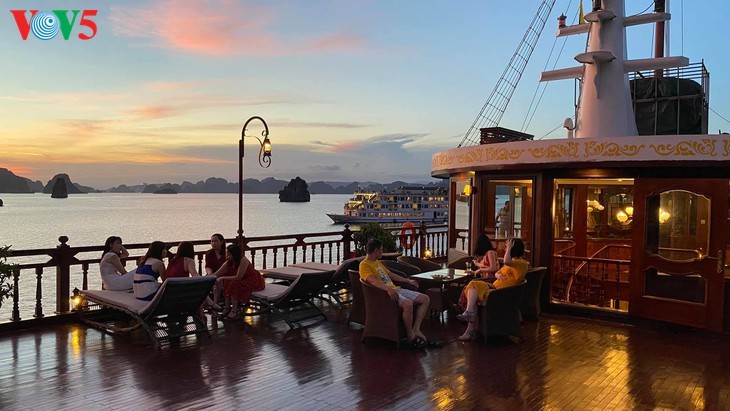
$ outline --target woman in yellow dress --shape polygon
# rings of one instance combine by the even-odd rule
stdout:
[[[491,290],[513,286],[518,284],[523,281],[528,269],[528,263],[523,259],[524,251],[524,244],[521,239],[507,239],[503,267],[499,269],[495,275],[496,280],[493,284],[480,280],[473,280],[464,289],[467,299],[466,310],[457,318],[468,321],[468,325],[466,331],[458,339],[462,341],[474,340],[477,331],[476,310],[477,303],[482,303],[486,301]]]

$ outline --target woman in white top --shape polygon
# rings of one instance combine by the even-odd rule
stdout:
[[[129,255],[128,251],[122,246],[122,239],[117,236],[111,236],[106,240],[99,267],[104,289],[116,291],[127,291],[132,289],[134,270],[127,272],[120,258],[127,258]]]
[[[136,299],[149,301],[153,299],[161,284],[157,280],[165,271],[165,265],[162,260],[167,254],[166,244],[158,240],[151,243],[146,255],[139,260],[138,267],[134,276],[134,281],[133,288]]]

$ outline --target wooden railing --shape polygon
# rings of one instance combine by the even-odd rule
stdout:
[[[5,301],[0,309],[0,323],[38,319],[55,314],[69,313],[70,303],[69,297],[73,288],[86,289],[101,289],[101,280],[98,267],[103,249],[102,245],[72,247],[67,236],[60,236],[58,247],[46,249],[11,250],[12,254],[7,263],[15,264],[13,279],[14,292],[11,298]],[[288,265],[303,262],[319,262],[337,264],[354,255],[353,232],[346,224],[344,229],[340,231],[257,237],[243,237],[242,242],[246,255],[258,269],[263,269]],[[426,249],[430,250],[432,259],[447,258],[446,225],[427,226],[422,223],[417,229],[417,240],[413,247],[404,251],[405,255],[424,256]],[[130,255],[125,265],[132,268],[137,257],[144,255],[150,243],[124,244]],[[210,239],[189,241],[197,248],[195,252],[199,272],[204,273],[204,255],[210,244]],[[397,244],[400,245],[400,229],[393,229]],[[167,242],[168,246],[175,247],[180,242]],[[236,242],[236,238],[229,238],[226,243]],[[48,311],[49,305],[54,307],[53,313]]]
[[[424,222],[410,229],[398,228],[392,228],[388,230],[396,237],[396,242],[397,246],[402,248],[403,255],[427,258],[442,258],[447,256],[448,245],[447,238],[447,224],[426,226]],[[415,232],[415,237],[411,234]]]
[[[551,295],[553,300],[623,310],[627,308],[626,303],[629,298],[629,272],[630,260],[615,259],[592,257],[583,257],[555,254],[553,258]]]

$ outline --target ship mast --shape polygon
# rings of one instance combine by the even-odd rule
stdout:
[[[688,66],[689,62],[686,57],[659,57],[631,60],[627,60],[625,27],[643,24],[667,21],[671,19],[671,14],[664,12],[656,12],[626,17],[624,0],[594,0],[594,10],[585,16],[587,23],[560,28],[557,35],[564,36],[589,33],[587,51],[574,57],[582,66],[543,72],[541,76],[541,81],[582,78],[581,94],[579,100],[575,136],[579,138],[584,137],[610,137],[638,135],[630,93],[628,73],[643,70],[659,70],[668,68]]]

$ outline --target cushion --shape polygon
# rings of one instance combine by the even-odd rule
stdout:
[[[269,301],[275,301],[281,298],[288,290],[290,286],[275,284],[266,283],[264,290],[260,291],[253,292],[252,296],[258,299]]]
[[[151,303],[151,301],[140,300],[135,297],[134,293],[125,291],[95,290],[86,290],[81,291],[81,295],[91,297],[92,300],[103,304],[107,304],[115,308],[121,308],[139,315],[147,310],[147,308]]]

